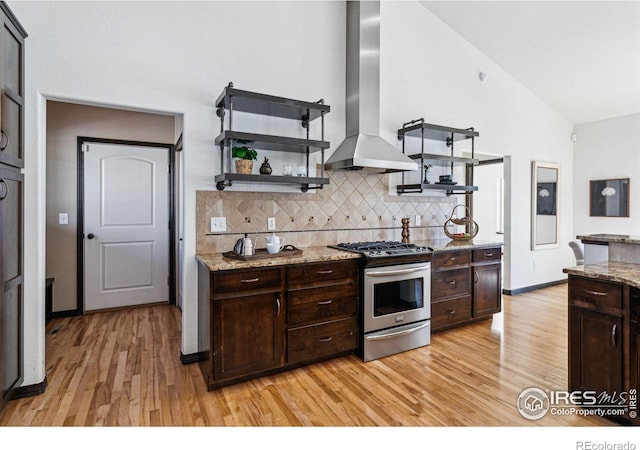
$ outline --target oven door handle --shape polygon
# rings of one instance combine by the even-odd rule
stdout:
[[[365,275],[375,277],[381,277],[388,276],[401,275],[408,274],[428,270],[430,266],[422,266],[416,268],[396,270],[392,271],[382,271],[366,272]]]
[[[430,323],[426,323],[424,324],[410,329],[397,332],[390,333],[382,335],[366,336],[365,339],[370,341],[390,339],[396,337],[413,333],[430,326]]]

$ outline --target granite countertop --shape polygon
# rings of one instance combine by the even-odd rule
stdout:
[[[353,259],[358,259],[362,256],[357,253],[335,249],[324,246],[308,247],[301,248],[303,254],[292,256],[276,256],[272,258],[257,259],[250,261],[237,260],[225,257],[220,254],[197,254],[196,259],[208,266],[211,271],[233,270],[237,269],[267,267],[293,264],[328,261],[333,261]],[[504,245],[499,242],[471,240],[469,241],[453,241],[448,239],[438,240],[412,241],[415,245],[429,247],[433,248],[435,252],[440,251],[494,247]]]
[[[482,248],[495,247],[504,245],[502,242],[478,240],[460,241],[455,241],[448,239],[443,239],[439,240],[435,240],[413,241],[412,242],[419,246],[431,247],[434,251],[458,250]]]
[[[563,272],[572,275],[606,281],[623,283],[636,288],[640,288],[640,264],[620,262],[601,262],[593,264],[589,264],[582,266],[572,267],[563,269]]]
[[[218,271],[251,268],[267,267],[294,264],[328,261],[334,261],[354,259],[359,259],[362,255],[355,253],[326,247],[309,247],[301,248],[303,254],[291,256],[275,256],[271,258],[267,258],[248,261],[237,260],[225,257],[220,254],[200,254],[196,255],[197,260],[208,266],[210,271]]]
[[[640,236],[635,236],[616,234],[592,234],[590,235],[580,235],[576,236],[576,240],[577,239],[595,242],[610,243],[640,244]]]

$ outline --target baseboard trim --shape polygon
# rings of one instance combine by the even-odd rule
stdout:
[[[207,358],[203,358],[204,355],[207,355],[207,352],[203,352],[187,354],[183,354],[181,351],[180,358],[182,365],[186,365],[198,362]]]
[[[44,393],[48,385],[47,377],[45,376],[44,380],[40,383],[29,385],[19,387],[14,390],[11,396],[11,400],[22,398],[36,396]]]
[[[65,311],[61,311],[51,312],[50,316],[49,317],[49,321],[52,319],[57,319],[82,315],[80,311],[76,310],[67,310]]]
[[[551,282],[536,285],[515,289],[513,290],[503,289],[503,294],[512,296],[517,295],[528,292],[549,287],[567,283],[568,281],[567,279],[564,279]]]

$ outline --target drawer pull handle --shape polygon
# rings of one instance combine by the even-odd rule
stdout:
[[[323,275],[327,275],[332,273],[334,271],[332,270],[324,270],[320,271],[317,271],[317,274]]]
[[[448,310],[447,313],[450,316],[452,316],[456,314],[456,310],[454,309],[450,309],[452,310]]]
[[[451,257],[448,259],[452,262],[455,262],[457,258],[455,257]]]
[[[2,188],[0,191],[0,201],[4,200],[8,195],[9,193],[8,185],[6,183],[4,179],[0,179],[0,185]]]
[[[600,296],[607,296],[607,293],[605,292],[596,291],[585,289],[583,289],[584,292],[591,295]]]
[[[478,272],[476,271],[474,271],[474,283],[478,283]]]
[[[277,317],[279,317],[280,316],[281,306],[280,298],[278,297],[276,298],[277,310]]]
[[[258,276],[257,278],[249,279],[240,279],[241,283],[251,283],[258,282],[260,278]]]
[[[332,303],[334,301],[332,300],[328,300],[324,301],[318,301],[317,304],[320,305],[328,305]]]
[[[323,342],[324,343],[329,342],[333,339],[332,338],[330,335],[329,337],[325,337],[319,338],[318,339],[319,342]]]
[[[491,257],[493,256],[493,252],[488,252],[483,254],[485,255],[483,256],[487,257]]]
[[[396,332],[385,334],[369,336],[365,336],[365,340],[371,341],[391,339],[401,336],[414,333],[430,326],[430,323],[426,323],[416,327]]]
[[[617,324],[614,324],[612,328],[611,337],[613,346],[616,347],[617,347]]]
[[[7,147],[9,143],[9,138],[7,134],[4,130],[5,129],[0,129],[0,151],[4,151]]]
[[[452,280],[450,281],[449,282],[450,285],[455,285],[456,283],[456,281],[454,280]]]

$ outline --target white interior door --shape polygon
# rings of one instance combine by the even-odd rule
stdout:
[[[86,311],[169,301],[169,200],[168,149],[162,148],[96,143],[86,143],[83,149],[84,155],[84,307]]]

